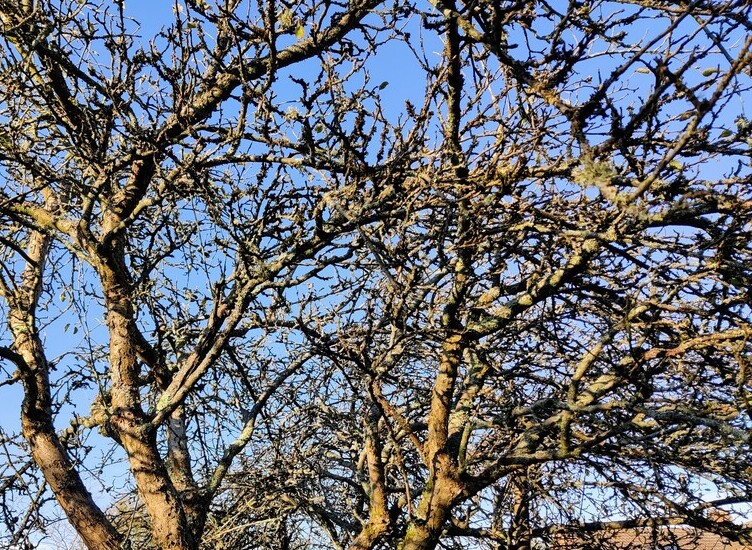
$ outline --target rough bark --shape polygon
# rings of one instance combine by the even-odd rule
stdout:
[[[52,413],[52,402],[49,375],[49,367],[35,321],[35,316],[49,245],[49,238],[39,232],[32,232],[27,252],[28,261],[22,276],[21,284],[14,296],[7,296],[9,305],[9,324],[14,337],[13,349],[19,356],[19,370],[24,389],[24,398],[21,413],[22,434],[28,443],[34,460],[41,470],[62,508],[88,548],[95,550],[120,549],[121,537],[92,499],[55,430]]]
[[[136,485],[150,518],[152,534],[158,545],[165,550],[192,550],[198,547],[196,539],[190,529],[186,515],[178,494],[158,449],[155,429],[148,427],[148,420],[143,410],[139,390],[140,366],[137,340],[138,328],[135,323],[134,312],[129,288],[130,283],[124,258],[124,245],[120,238],[114,238],[102,255],[102,246],[99,251],[101,260],[96,266],[104,292],[109,334],[109,359],[112,384],[111,391],[111,415],[110,424],[127,454]],[[147,187],[145,183],[139,185],[139,180],[146,180],[150,176],[141,172],[142,167],[134,168],[134,184],[124,190],[120,206],[123,211],[135,202],[134,196]],[[112,213],[103,227],[105,235],[111,234],[122,224],[122,217]]]
[[[406,534],[399,548],[401,550],[428,550],[436,547],[441,537],[443,529],[451,512],[452,507],[462,494],[464,489],[458,478],[458,472],[456,466],[446,453],[439,453],[434,458],[432,475],[424,493],[416,514],[416,518],[409,524]]]
[[[532,493],[527,476],[522,474],[512,476],[509,482],[512,495],[512,520],[508,534],[508,548],[511,550],[530,550],[531,546],[530,509],[530,496]]]
[[[204,527],[208,509],[205,503],[205,492],[196,484],[191,467],[191,459],[188,444],[184,412],[184,408],[180,407],[172,413],[167,426],[167,439],[168,451],[166,463],[167,471],[180,498],[188,523],[189,528],[195,539],[200,540]]]
[[[455,269],[453,284],[443,310],[441,322],[445,332],[438,372],[434,382],[428,419],[428,430],[426,444],[426,465],[429,470],[429,477],[416,516],[410,523],[399,550],[425,550],[435,548],[438,543],[453,506],[465,489],[460,479],[459,456],[461,446],[459,433],[450,435],[450,423],[456,384],[463,355],[467,346],[459,313],[467,292],[471,270],[467,247],[471,232],[471,222],[463,204],[459,204],[454,239],[457,246],[465,251],[459,253]],[[444,130],[445,140],[452,164],[457,187],[466,184],[467,168],[460,144],[461,102],[463,82],[460,61],[460,42],[458,25],[455,17],[449,17],[445,45],[445,55],[448,63],[447,72],[447,92],[448,114]]]
[[[367,434],[365,448],[369,480],[370,493],[369,498],[369,518],[358,535],[349,546],[349,550],[368,550],[375,547],[378,542],[387,532],[390,526],[384,466],[381,456],[382,452],[382,447],[378,431],[379,410],[373,406],[366,423],[366,430]]]

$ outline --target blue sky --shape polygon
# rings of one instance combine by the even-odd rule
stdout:
[[[415,70],[414,62],[403,44],[394,44],[386,47],[368,65],[372,85],[376,86],[383,81],[389,84],[381,91],[389,117],[395,117],[402,112],[405,99],[414,99],[422,97],[424,81],[421,73]],[[163,24],[172,18],[173,3],[166,1],[125,0],[125,9],[127,14],[140,21],[141,27],[140,33],[145,40],[154,35]],[[73,329],[79,321],[71,311],[49,326],[44,335],[48,347],[50,359],[76,345],[85,333],[85,329],[81,326],[75,335]],[[6,430],[14,431],[18,430],[18,414],[21,395],[18,387],[14,386],[0,387],[0,399],[2,403],[0,410],[0,422]],[[106,335],[102,328],[101,310],[92,303],[84,314],[91,330],[96,334],[95,338],[106,342]],[[635,83],[649,85],[651,78],[649,74],[637,73]],[[63,427],[70,417],[72,411],[68,409],[60,418],[59,426]],[[738,98],[739,104],[732,109],[740,113],[745,112],[744,98]],[[427,45],[427,50],[438,52],[441,48],[441,43]],[[89,402],[81,403],[79,414],[87,414]],[[598,69],[597,64],[593,64],[594,72]],[[701,71],[708,67],[699,67],[697,71]],[[65,325],[69,325],[68,331],[64,329]],[[730,124],[734,121],[730,119],[726,121]]]

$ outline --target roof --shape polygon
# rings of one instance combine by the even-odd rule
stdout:
[[[752,550],[752,545],[743,544],[731,541],[717,534],[686,527],[664,527],[656,529],[644,528],[634,528],[615,530],[607,534],[602,533],[586,539],[581,535],[562,535],[560,540],[556,541],[556,548],[563,550],[616,550],[620,549],[639,550]]]

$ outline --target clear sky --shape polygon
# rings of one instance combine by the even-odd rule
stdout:
[[[404,45],[395,42],[384,47],[368,66],[372,84],[377,86],[381,81],[387,84],[381,91],[387,116],[393,118],[403,111],[405,100],[419,98],[423,96],[424,75],[414,70],[412,58]],[[168,0],[124,0],[125,13],[140,23],[138,33],[143,41],[147,41],[172,19],[175,4]],[[54,359],[60,354],[76,346],[84,333],[83,326],[77,334],[73,334],[73,327],[79,321],[71,312],[53,322],[44,333],[50,359]],[[16,433],[19,429],[19,407],[21,399],[20,388],[16,385],[0,387],[0,426],[7,431]],[[85,313],[90,330],[95,331],[97,337],[102,343],[106,343],[106,333],[102,329],[101,309],[93,308]],[[72,410],[68,409],[60,417],[59,425],[61,429],[70,418]],[[0,329],[0,345],[8,345],[7,333]],[[439,52],[441,44],[437,42],[426,46],[426,50]],[[89,402],[80,404],[77,414],[87,414]],[[638,73],[636,82],[649,81],[652,76]],[[739,98],[739,109],[743,112],[743,98]],[[7,368],[7,364],[3,363],[3,368]]]

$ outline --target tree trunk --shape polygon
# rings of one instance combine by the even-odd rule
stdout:
[[[526,474],[520,474],[512,477],[509,482],[512,495],[512,518],[508,535],[508,546],[509,550],[530,550],[531,546],[530,527],[530,504],[529,500],[530,492],[529,481]]]
[[[434,472],[428,482],[417,511],[416,518],[412,519],[408,526],[405,536],[398,550],[433,550],[437,545],[454,503],[463,492],[463,488],[457,478],[457,468],[446,453],[438,453],[434,460]]]
[[[17,363],[24,389],[24,397],[21,414],[22,434],[28,443],[34,460],[39,467],[62,509],[88,548],[92,550],[116,550],[120,548],[121,537],[91,497],[55,430],[52,412],[52,401],[49,378],[49,366],[35,322],[36,309],[49,245],[49,238],[38,232],[33,232],[30,237],[27,253],[28,262],[22,276],[22,280],[14,296],[7,296],[9,307],[8,321],[14,338],[13,348],[19,357]]]
[[[120,536],[100,509],[96,506],[55,431],[50,410],[50,392],[48,376],[44,366],[36,365],[30,367],[30,371],[22,374],[25,393],[21,419],[22,433],[29,445],[33,459],[40,468],[61,507],[87,547],[93,550],[115,550],[120,548]],[[27,364],[31,364],[27,346],[21,342],[15,347],[23,357]]]
[[[135,321],[129,272],[125,261],[124,244],[119,237],[114,237],[106,247],[98,245],[96,251],[98,258],[96,265],[104,293],[109,333],[109,353],[111,385],[111,426],[119,436],[122,445],[127,454],[136,485],[150,518],[152,534],[158,545],[164,550],[195,550],[198,544],[189,527],[184,508],[158,448],[155,429],[145,429],[148,420],[142,408],[140,392],[141,365],[139,359],[139,331]],[[134,183],[126,188],[117,202],[123,208],[146,187],[151,172],[139,164],[134,166]],[[121,215],[110,213],[105,219],[102,231],[106,235],[116,230],[122,222]]]
[[[390,525],[384,467],[382,460],[382,447],[378,429],[379,409],[372,403],[366,423],[366,439],[365,446],[369,479],[370,496],[369,494],[369,519],[358,535],[349,546],[347,550],[371,550],[386,533]]]
[[[184,510],[157,446],[155,431],[142,429],[147,420],[140,403],[139,388],[140,369],[133,333],[136,329],[130,299],[125,288],[115,275],[106,271],[102,280],[108,312],[107,319],[110,336],[110,350],[112,426],[119,435],[121,443],[127,454],[138,491],[143,500],[150,518],[153,537],[163,550],[194,550],[197,545],[190,531]]]

